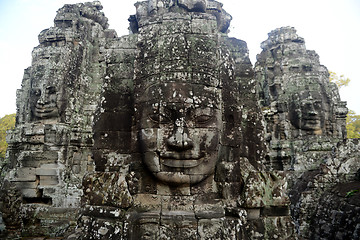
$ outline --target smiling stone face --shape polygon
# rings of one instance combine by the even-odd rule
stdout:
[[[165,84],[154,85],[148,88],[142,98],[140,112],[140,125],[139,138],[142,150],[144,162],[149,170],[153,173],[156,178],[166,183],[178,185],[183,184],[194,184],[203,180],[207,177],[213,174],[218,156],[220,134],[222,130],[220,101],[221,93],[219,89],[206,87],[201,85],[178,83],[163,83]]]
[[[324,126],[324,115],[325,105],[322,98],[320,94],[309,92],[305,92],[294,97],[298,99],[293,101],[292,106],[290,113],[290,119],[292,124],[296,127],[303,130],[308,131],[312,131],[316,133],[321,133],[322,129]]]
[[[33,55],[33,63],[31,75],[30,104],[32,115],[32,120],[40,120],[49,119],[56,120],[60,115],[61,110],[65,101],[65,97],[63,96],[65,87],[65,73],[68,72],[67,64],[63,63],[66,61],[70,62],[69,59],[70,50],[64,47],[46,48],[39,48],[34,48]]]
[[[57,102],[56,87],[52,85],[49,85],[45,84],[43,85],[37,86],[33,88],[31,93],[34,103],[32,107],[32,111],[34,116],[40,119],[45,119],[54,118],[58,117],[59,111],[58,112]]]

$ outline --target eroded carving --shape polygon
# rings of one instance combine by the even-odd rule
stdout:
[[[81,187],[82,178],[91,167],[91,149],[93,142],[93,135],[91,127],[97,104],[100,88],[90,86],[101,85],[102,78],[92,76],[101,75],[101,67],[90,70],[89,65],[99,64],[100,46],[106,37],[104,33],[107,20],[99,10],[102,6],[97,2],[84,4],[66,5],[58,11],[55,21],[55,26],[44,30],[39,35],[39,45],[32,51],[32,65],[25,70],[22,86],[17,95],[17,119],[16,128],[8,137],[10,170],[5,177],[9,184],[2,187],[4,194],[10,193],[15,196],[10,188],[15,188],[20,197],[16,202],[7,201],[3,206],[5,213],[22,213],[16,216],[16,228],[13,227],[15,223],[9,223],[9,238],[20,238],[25,235],[48,236],[54,237],[65,229],[75,227],[70,222],[76,220],[80,205]],[[46,224],[53,221],[57,227],[53,228]],[[36,226],[34,231],[31,226]]]
[[[14,237],[66,237],[74,239],[254,239],[297,238],[290,214],[287,188],[290,183],[290,196],[293,203],[292,213],[302,230],[310,229],[307,219],[312,218],[318,197],[317,192],[327,188],[337,181],[353,180],[359,169],[358,156],[359,142],[344,140],[345,130],[346,104],[340,100],[337,88],[328,81],[328,73],[315,52],[306,50],[303,40],[293,28],[282,28],[273,31],[262,45],[263,51],[259,56],[254,72],[245,42],[226,35],[232,17],[224,11],[221,3],[213,0],[149,0],[136,3],[136,14],[129,17],[131,35],[117,37],[116,32],[107,28],[107,19],[101,11],[100,2],[66,5],[58,11],[54,26],[41,32],[39,36],[39,46],[34,49],[32,66],[25,70],[22,89],[18,91],[17,128],[8,136],[10,168],[2,192],[9,195],[4,201],[6,224]]]
[[[197,183],[214,173],[216,163],[217,163],[220,139],[220,135],[222,131],[221,96],[221,90],[214,88],[209,88],[202,85],[187,84],[170,82],[160,85],[154,85],[148,88],[139,102],[142,106],[138,108],[141,113],[139,137],[145,164],[156,177],[162,181],[175,184]]]
[[[325,113],[328,108],[326,108],[326,97],[321,95],[321,93],[317,92],[312,92],[308,91],[306,92],[302,92],[296,93],[291,97],[289,117],[291,122],[296,128],[304,130],[313,132],[314,134],[319,135],[324,131]]]

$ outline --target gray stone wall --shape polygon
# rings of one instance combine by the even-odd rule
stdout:
[[[296,239],[358,237],[357,217],[350,210],[358,211],[357,192],[359,168],[359,141],[346,139],[345,120],[347,111],[346,103],[341,101],[336,86],[329,82],[328,70],[321,65],[317,53],[306,49],[304,40],[296,34],[295,29],[289,27],[273,30],[263,45],[254,69],[249,59],[246,42],[227,36],[231,18],[219,2],[212,0],[150,0],[135,3],[136,14],[129,17],[131,34],[120,37],[108,25],[99,2],[66,5],[57,12],[54,26],[41,32],[39,36],[39,45],[34,49],[32,65],[25,70],[21,88],[17,93],[17,126],[7,138],[10,167],[1,189],[1,210],[6,229],[5,239],[28,237],[74,239]],[[333,208],[327,198],[335,201]],[[335,213],[337,221],[332,222]]]

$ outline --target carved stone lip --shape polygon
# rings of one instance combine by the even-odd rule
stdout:
[[[311,120],[316,121],[322,120],[318,117],[306,117],[302,119],[306,120],[310,120],[309,121]]]
[[[187,151],[181,152],[169,151],[165,151],[167,152],[160,152],[158,153],[160,158],[166,159],[183,160],[197,160],[203,158],[205,154],[204,153]]]
[[[321,119],[319,118],[304,118],[303,120],[310,124],[319,124],[321,121]]]
[[[191,168],[199,166],[202,163],[203,159],[203,158],[199,159],[180,159],[182,160],[176,159],[161,159],[162,164],[168,167],[179,168]]]
[[[35,112],[39,114],[50,113],[56,110],[57,109],[52,107],[50,108],[40,108],[36,107],[35,110]]]

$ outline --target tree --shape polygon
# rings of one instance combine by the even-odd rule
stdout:
[[[349,111],[346,121],[347,129],[347,137],[350,138],[360,138],[360,115],[356,115],[354,111],[350,110]]]
[[[8,145],[6,141],[6,131],[14,128],[15,126],[15,114],[9,114],[11,115],[7,115],[0,119],[0,159],[2,163],[5,157],[6,151]]]
[[[356,115],[355,111],[349,110],[346,121],[347,137],[350,138],[360,138],[360,115]],[[339,88],[346,86],[350,83],[351,80],[349,78],[345,78],[343,74],[339,76],[335,73],[330,71],[329,70],[330,76],[329,78],[330,82],[334,82],[338,87]]]
[[[334,82],[338,87],[339,88],[340,88],[344,86],[348,86],[348,84],[349,84],[351,80],[349,78],[345,78],[344,74],[339,76],[334,72],[329,71],[330,76],[329,78],[330,82]]]

